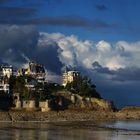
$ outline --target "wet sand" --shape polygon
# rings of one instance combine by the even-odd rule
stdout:
[[[1,122],[0,125],[0,139],[6,140],[7,139],[13,140],[11,139],[20,140],[25,140],[25,138],[28,138],[30,140],[45,140],[49,139],[54,140],[99,140],[133,140],[139,140],[140,138],[140,131],[131,130],[117,129],[108,128],[103,126],[106,122],[95,122],[87,121],[89,122],[82,121],[78,122],[64,122],[58,123],[60,122],[47,123],[43,123],[35,122],[37,123],[25,122],[20,122],[16,123],[10,122],[12,123]]]

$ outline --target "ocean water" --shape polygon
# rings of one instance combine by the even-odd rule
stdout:
[[[138,131],[140,131],[140,121],[115,121],[113,122],[105,123],[104,126],[111,128],[121,129],[124,130],[122,129],[126,130],[130,130],[135,131],[133,130]]]
[[[115,130],[109,129],[104,128],[100,129],[97,127],[93,127],[94,123],[85,122],[81,123],[80,122],[70,124],[65,123],[61,124],[62,123],[58,124],[38,123],[37,122],[31,123],[11,123],[1,122],[0,125],[0,140],[140,140],[140,121],[130,122],[121,121],[117,122],[104,122],[98,125],[100,126],[118,128],[118,129]],[[120,130],[119,128],[127,129],[128,130]]]

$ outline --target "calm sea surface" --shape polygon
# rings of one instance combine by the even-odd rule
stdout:
[[[63,124],[54,124],[40,123],[34,122],[36,123],[12,123],[0,122],[0,140],[140,140],[140,121],[128,121],[130,122],[124,121],[119,121],[117,122],[104,122],[99,124],[99,127],[108,127],[106,128],[97,128],[93,125],[96,123],[82,122],[84,123],[70,123],[68,124],[63,122]],[[109,127],[110,128],[119,128],[115,130],[110,129],[106,129]]]

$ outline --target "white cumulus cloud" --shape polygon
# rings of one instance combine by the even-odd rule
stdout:
[[[116,70],[120,68],[124,68],[133,66],[138,67],[140,67],[140,63],[139,65],[140,59],[139,53],[140,51],[140,42],[130,43],[123,41],[119,41],[113,44],[113,45],[109,42],[107,42],[103,40],[95,43],[94,41],[88,40],[81,40],[76,36],[72,35],[70,36],[66,36],[59,33],[55,33],[51,34],[47,34],[47,36],[48,38],[53,40],[56,41],[59,47],[59,58],[62,63],[66,65],[77,66],[81,66],[90,69],[94,68],[92,64],[96,61],[100,63],[103,67],[106,67],[110,69],[111,70]]]

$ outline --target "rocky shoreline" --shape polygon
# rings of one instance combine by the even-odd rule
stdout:
[[[0,114],[0,121],[14,122],[31,121],[48,122],[53,122],[70,121],[98,121],[103,120],[107,121],[112,120],[140,120],[140,107],[139,109],[135,108],[126,108],[116,112],[110,111],[104,111],[82,110],[74,110],[58,111],[50,111],[46,112],[36,111],[9,111],[5,112],[1,111]]]

